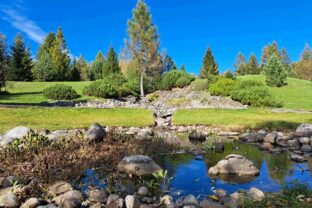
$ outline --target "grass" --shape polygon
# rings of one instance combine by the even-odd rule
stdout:
[[[46,88],[52,85],[59,84],[64,84],[72,86],[77,92],[78,94],[82,95],[82,91],[84,87],[90,84],[92,82],[8,82],[8,90],[6,90],[10,93],[4,94],[0,94],[0,103],[3,104],[39,104],[47,101],[47,99],[43,97],[42,91]],[[81,100],[86,100],[91,98],[89,97],[83,96],[78,99]]]
[[[312,110],[312,82],[304,80],[296,79],[292,78],[288,78],[287,81],[287,85],[279,88],[275,87],[269,87],[269,91],[271,92],[273,96],[280,100],[283,104],[283,108],[289,109],[306,110]],[[248,76],[242,76],[237,78],[240,80],[257,80],[261,81],[265,84],[265,76],[260,76],[262,75],[254,76],[250,75]]]
[[[207,125],[211,126],[220,127],[229,130],[237,130],[250,128],[251,129],[259,129],[263,128],[283,130],[284,129],[294,129],[303,123],[312,123],[312,114],[281,113],[273,113],[266,109],[251,108],[246,110],[234,110],[212,109],[183,109],[176,112],[173,119],[173,123],[176,125]]]
[[[142,126],[153,125],[153,116],[152,111],[140,109],[88,109],[66,108],[48,108],[33,107],[29,108],[0,108],[0,132],[3,132],[14,127],[21,125],[30,127],[36,129],[42,129],[44,128],[52,130],[68,128],[81,128],[88,127],[95,122],[109,126],[135,126],[140,127]]]

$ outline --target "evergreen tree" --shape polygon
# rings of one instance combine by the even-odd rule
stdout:
[[[312,60],[312,52],[310,47],[308,43],[307,42],[304,48],[303,52],[301,56],[301,60]]]
[[[80,55],[80,56],[76,63],[76,66],[79,72],[81,80],[84,81],[88,81],[89,79],[89,68],[88,64],[84,59],[82,55]]]
[[[132,19],[128,21],[128,27],[127,31],[129,38],[126,42],[127,49],[132,59],[132,61],[138,65],[138,72],[140,75],[140,93],[142,97],[145,95],[144,90],[144,76],[152,80],[152,81],[160,77],[163,68],[162,63],[162,58],[159,52],[160,43],[159,39],[159,35],[156,28],[153,23],[151,15],[147,5],[143,0],[139,0],[133,12]]]
[[[244,55],[240,52],[239,52],[237,56],[234,64],[235,70],[235,74],[240,75],[244,75],[248,74],[247,70],[248,70],[246,62]]]
[[[92,66],[90,72],[90,76],[89,74],[90,80],[94,81],[93,80],[101,79],[102,78],[104,63],[105,65],[105,60],[103,55],[101,51],[99,51],[94,62],[93,61]]]
[[[113,47],[110,47],[109,51],[108,51],[106,56],[106,60],[103,66],[103,70],[102,74],[103,78],[104,78],[113,73],[120,73],[121,71],[119,64],[118,57],[118,56]]]
[[[38,56],[37,61],[34,66],[33,71],[34,76],[37,81],[53,81],[55,77],[55,66],[52,61],[52,58],[50,54],[47,50],[42,50]]]
[[[18,33],[17,37],[16,37],[12,46],[11,47],[10,61],[6,72],[6,80],[15,81],[30,81],[33,79],[32,74],[32,70],[33,64],[29,48],[26,48],[25,45],[24,41],[20,33]]]
[[[186,72],[185,65],[183,63],[180,70]]]
[[[169,55],[166,55],[163,62],[163,73],[169,72],[171,70],[176,70],[177,68],[176,64],[175,63]]]
[[[268,61],[272,55],[274,55],[280,60],[282,60],[281,54],[278,49],[278,45],[277,42],[273,41],[272,44],[269,44],[264,47],[262,51],[261,60],[261,65],[265,65]]]
[[[268,61],[264,67],[264,70],[266,78],[267,85],[271,86],[275,86],[280,87],[284,85],[287,77],[287,72],[285,66],[282,61],[281,61],[277,55],[273,54]]]
[[[7,48],[6,39],[4,35],[0,33],[0,93],[3,87],[4,89],[5,85],[5,71],[7,66],[8,60]]]
[[[214,57],[210,48],[208,48],[204,57],[202,67],[200,73],[200,77],[204,79],[205,78],[207,78],[212,75],[218,75],[218,65],[215,61]]]
[[[75,57],[71,66],[71,76],[70,80],[73,81],[80,81],[81,79],[77,64],[76,58]]]
[[[247,74],[254,75],[255,75],[259,74],[259,70],[258,61],[255,55],[252,53],[249,58],[247,65]]]
[[[294,75],[293,70],[292,62],[291,61],[288,53],[286,49],[285,48],[281,48],[283,49],[280,52],[281,56],[287,72],[288,76],[292,76]]]

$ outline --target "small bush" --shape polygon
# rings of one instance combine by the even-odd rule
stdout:
[[[256,81],[252,81],[246,80],[245,81],[237,82],[230,94],[232,99],[251,106],[258,107],[281,107],[282,105],[280,102],[273,98],[271,94],[269,92],[267,87],[260,82]]]
[[[208,87],[208,83],[207,79],[195,79],[190,85],[191,90],[198,91],[206,91]]]
[[[230,79],[235,80],[236,78],[232,72],[228,70],[224,73],[223,77],[224,76],[226,78]]]
[[[217,79],[212,83],[210,84],[209,89],[210,94],[216,96],[229,96],[234,85],[234,81],[231,79],[223,77],[221,77]]]
[[[195,78],[191,75],[183,71],[179,70],[171,70],[163,76],[161,81],[160,88],[166,90],[170,90],[175,87],[185,87],[191,84],[191,83],[194,79]]]
[[[55,100],[72,100],[78,98],[79,96],[75,90],[70,86],[62,84],[58,84],[51,86],[43,90],[43,94],[45,98]]]

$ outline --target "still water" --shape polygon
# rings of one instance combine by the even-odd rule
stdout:
[[[168,155],[163,155],[156,159],[156,162],[166,170],[168,171],[168,178],[172,178],[166,188],[167,192],[171,195],[176,198],[185,196],[189,194],[193,194],[199,198],[203,198],[212,194],[214,189],[225,189],[229,194],[241,189],[247,190],[254,186],[265,192],[275,192],[281,190],[282,186],[290,183],[294,181],[305,183],[312,189],[312,160],[305,163],[294,163],[288,159],[288,153],[284,153],[276,155],[271,154],[267,152],[261,151],[256,147],[248,144],[240,144],[231,142],[225,144],[225,151],[222,153],[211,153],[204,155],[180,154]],[[217,178],[211,178],[208,174],[209,167],[213,166],[219,161],[232,153],[244,155],[253,161],[260,171],[260,175],[243,182]],[[86,190],[91,185],[106,188],[106,182],[105,184],[106,175],[95,169],[88,169],[79,184],[82,190]],[[125,186],[131,186],[128,181]],[[133,182],[133,186],[138,185]]]

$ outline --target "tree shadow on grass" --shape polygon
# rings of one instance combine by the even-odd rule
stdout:
[[[276,130],[280,131],[287,130],[294,130],[301,124],[305,122],[299,123],[301,122],[293,122],[281,120],[277,120],[279,121],[267,121],[261,122],[256,124],[257,128],[262,129]],[[312,123],[312,115],[311,118],[308,122],[308,123]]]

